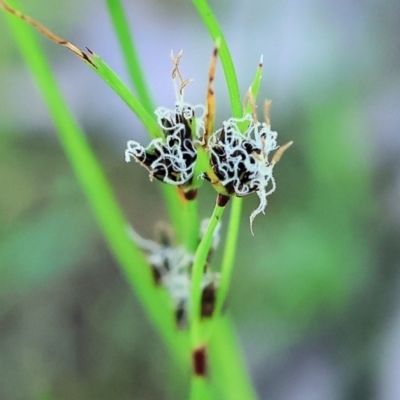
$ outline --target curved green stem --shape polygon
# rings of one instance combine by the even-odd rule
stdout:
[[[227,236],[225,244],[221,268],[221,276],[219,286],[217,292],[217,298],[212,320],[208,329],[208,337],[211,337],[215,327],[221,317],[222,309],[228,293],[233,269],[235,256],[238,242],[242,205],[243,202],[241,198],[234,197],[232,201],[230,216],[227,232]]]
[[[219,319],[215,332],[211,339],[209,347],[211,370],[212,368],[214,382],[223,396],[219,397],[228,400],[232,399],[249,400],[253,400],[257,399],[257,395],[253,387],[244,362],[237,339],[234,333],[234,328],[228,317],[226,316]]]
[[[228,89],[232,112],[232,116],[236,118],[241,118],[243,114],[239,87],[236,73],[230,52],[227,44],[221,29],[216,18],[213,13],[206,0],[193,0],[193,3],[207,28],[214,42],[219,42],[219,53]]]
[[[203,377],[199,377],[195,375],[193,375],[191,379],[190,396],[189,400],[211,400],[212,396],[210,392],[210,386],[207,378]]]
[[[118,94],[121,98],[136,115],[143,124],[152,137],[162,137],[161,130],[152,114],[154,113],[148,111],[139,100],[128,88],[125,84],[105,62],[95,53],[91,53],[91,60],[95,67],[91,67],[111,88],[114,92]]]
[[[128,22],[125,15],[123,7],[120,0],[106,0],[107,4],[114,28],[118,38],[129,74],[131,80],[135,89],[136,89],[139,100],[143,106],[149,113],[153,113],[154,108],[144,76],[143,70],[140,64],[137,50],[132,36],[130,33]]]
[[[203,336],[201,330],[201,299],[202,293],[201,284],[207,257],[212,244],[214,232],[221,218],[225,208],[216,205],[214,209],[205,233],[199,245],[195,254],[195,260],[192,268],[192,272],[190,294],[190,335],[192,348],[196,348],[203,342]]]
[[[197,199],[189,201],[186,201],[183,206],[182,219],[182,228],[183,240],[189,253],[195,253],[196,249],[199,244],[199,237],[200,227],[198,215],[198,203]]]

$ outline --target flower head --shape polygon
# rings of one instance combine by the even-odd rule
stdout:
[[[155,110],[158,125],[164,137],[152,140],[148,146],[144,147],[139,143],[132,140],[128,141],[125,153],[125,159],[128,163],[132,158],[150,171],[150,179],[155,178],[163,182],[174,185],[187,187],[192,184],[195,164],[197,157],[197,153],[193,142],[203,136],[204,128],[204,106],[200,105],[193,106],[188,103],[184,102],[183,89],[191,80],[183,80],[178,68],[182,53],[179,53],[177,59],[174,59],[173,54],[171,56],[174,66],[172,75],[174,83],[177,98],[174,109],[169,109],[164,107],[160,107]],[[179,84],[178,89],[177,80]]]
[[[159,108],[155,111],[158,123],[165,137],[152,140],[148,146],[144,147],[139,143],[132,140],[128,141],[124,159],[128,162],[133,158],[148,169],[150,173],[150,178],[155,178],[163,182],[174,185],[190,185],[192,181],[197,154],[193,142],[193,136],[192,127],[197,119],[195,115],[195,108],[185,104],[177,104],[175,110],[163,108]]]
[[[188,306],[190,298],[191,271],[194,260],[194,255],[187,252],[184,246],[174,246],[171,238],[171,234],[165,225],[160,225],[159,230],[161,235],[160,243],[150,240],[142,238],[133,228],[129,228],[129,234],[132,239],[145,253],[148,261],[151,267],[156,284],[160,285],[166,288],[171,298],[171,302],[175,313],[178,325],[182,328],[186,323]],[[208,266],[205,266],[201,284],[202,294],[202,310],[201,315],[204,317],[211,316],[214,309],[215,295],[219,280],[219,273],[212,272]],[[217,229],[214,234],[212,247],[209,251],[214,251],[219,242],[219,229]],[[204,233],[204,228],[201,228],[199,234],[199,241]],[[203,227],[208,221],[201,223]]]
[[[149,170],[150,176],[169,184],[180,186],[186,199],[194,199],[197,192],[195,180],[200,177],[210,181],[219,194],[217,204],[223,208],[231,196],[242,197],[255,192],[259,198],[259,205],[250,216],[250,227],[253,234],[252,225],[257,214],[265,213],[268,196],[275,191],[276,186],[273,174],[273,169],[283,153],[293,142],[289,142],[280,148],[277,143],[277,132],[271,130],[269,114],[270,102],[265,102],[265,122],[260,122],[256,119],[254,92],[250,87],[244,108],[245,113],[243,118],[230,118],[224,121],[220,129],[214,131],[215,107],[215,98],[213,86],[217,62],[218,46],[214,50],[210,63],[207,89],[206,106],[201,105],[193,106],[184,101],[184,89],[191,80],[184,80],[178,68],[182,53],[181,51],[176,58],[171,54],[173,65],[172,75],[176,96],[175,109],[160,107],[154,111],[163,137],[152,140],[148,146],[144,147],[136,141],[128,141],[124,159],[128,162],[133,158]],[[261,78],[262,62],[261,58],[255,80]],[[269,154],[276,150],[270,161]]]
[[[210,154],[212,170],[218,180],[216,180],[206,174],[202,175],[205,179],[210,180],[221,194],[242,197],[255,192],[260,200],[259,206],[250,216],[251,229],[255,217],[260,213],[264,213],[267,202],[267,196],[274,192],[276,188],[273,172],[274,166],[278,161],[284,150],[292,144],[291,142],[280,148],[269,162],[268,157],[271,151],[278,149],[277,140],[277,132],[271,130],[268,117],[263,123],[257,121],[252,114],[246,114],[242,119],[231,118],[223,122],[223,127],[216,131],[209,139],[207,145]]]

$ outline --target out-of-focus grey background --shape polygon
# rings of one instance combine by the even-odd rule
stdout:
[[[261,399],[287,400],[400,399],[400,243],[400,167],[400,5],[399,1],[315,0],[254,1],[211,1],[231,49],[243,96],[252,79],[261,53],[265,59],[260,99],[273,99],[272,125],[279,133],[279,142],[295,141],[276,169],[278,189],[270,198],[266,214],[255,219],[255,237],[250,236],[248,216],[257,204],[256,196],[246,197],[234,277],[228,304],[251,376]],[[62,149],[44,104],[1,16],[0,24],[0,398],[5,400],[40,399],[163,399],[179,392],[168,373],[168,357],[107,249]],[[148,142],[145,131],[121,100],[86,66],[65,49],[41,38],[62,90],[103,165],[118,198],[136,231],[151,238],[155,222],[166,218],[157,182],[150,183],[146,172],[137,165],[124,163],[123,152],[128,138]],[[205,101],[207,70],[213,44],[190,2],[181,0],[125,1],[126,8],[156,104],[172,107],[174,100],[169,52],[185,49],[181,69],[185,77],[195,79],[186,90],[186,99],[194,104]],[[127,77],[104,2],[91,0],[79,1],[20,0],[23,11],[80,47],[90,47],[127,81]],[[216,81],[217,124],[230,116],[225,82],[219,65]],[[205,185],[200,194],[202,217],[210,216],[216,193]],[[219,252],[213,264],[217,269]]]

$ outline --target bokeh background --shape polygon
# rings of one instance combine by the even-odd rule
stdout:
[[[264,71],[260,99],[273,99],[272,122],[281,143],[291,140],[295,142],[275,170],[279,190],[270,197],[266,215],[256,218],[254,238],[249,232],[248,216],[258,203],[256,196],[246,197],[235,270],[228,304],[253,382],[261,399],[287,400],[400,399],[400,166],[400,5],[399,1],[321,0],[246,1],[211,1],[231,49],[243,95],[252,80],[260,55],[264,54]],[[64,155],[46,108],[0,15],[0,398],[5,400],[96,399],[152,399],[185,398],[169,375],[168,356],[108,251],[81,190]],[[146,172],[137,165],[124,163],[123,152],[128,138],[147,142],[146,132],[122,101],[86,66],[66,50],[42,38],[42,43],[65,96],[94,148],[131,223],[144,237],[153,237],[155,223],[166,218],[157,182],[150,183]],[[187,101],[202,103],[206,92],[207,67],[214,46],[189,0],[125,1],[125,5],[155,101],[170,108],[174,101],[169,52],[185,49],[181,67],[184,77],[195,79],[186,90]],[[104,2],[97,0],[76,1],[19,0],[24,11],[76,45],[93,49],[128,82]],[[230,116],[226,85],[219,65],[216,80],[217,122]],[[202,217],[210,216],[216,195],[205,185],[200,194]],[[212,265],[218,269],[219,252]]]

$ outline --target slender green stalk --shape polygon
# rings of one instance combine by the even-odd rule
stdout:
[[[213,398],[211,392],[210,394],[210,389],[211,389],[207,378],[195,376],[193,376],[192,379],[191,383],[190,400],[212,400]]]
[[[204,338],[201,333],[200,325],[201,281],[204,270],[204,266],[206,258],[211,246],[213,234],[218,222],[222,216],[223,208],[216,206],[213,213],[206,232],[196,252],[195,261],[192,272],[191,291],[191,309],[190,313],[191,323],[190,325],[192,346],[198,346]],[[219,48],[219,53],[228,87],[232,110],[232,114],[239,119],[243,114],[236,74],[228,46],[219,25],[206,0],[193,0],[193,3],[197,9],[211,36],[214,42],[218,42]]]
[[[195,316],[194,325],[191,330],[191,340],[192,346],[198,343],[211,341],[210,355],[212,359],[215,380],[214,384],[220,385],[226,399],[231,399],[235,398],[248,400],[257,398],[242,364],[242,360],[237,350],[237,345],[232,335],[232,331],[227,319],[221,316],[221,310],[228,291],[233,266],[239,231],[242,200],[235,197],[232,202],[232,207],[221,272],[221,282],[217,294],[216,308],[210,324],[201,333],[200,324],[196,327],[196,318],[199,314],[197,299],[194,295],[199,295],[194,287],[196,283],[192,281],[192,306],[191,317]],[[219,52],[229,93],[233,118],[241,118],[243,114],[241,99],[234,67],[228,47],[218,23],[206,0],[192,0],[214,41],[219,43]],[[252,91],[258,92],[261,76],[261,68],[259,67],[252,85]],[[245,108],[247,113],[250,106],[250,101]]]
[[[186,223],[190,223],[193,219],[186,214],[182,213],[182,201],[180,198],[179,189],[175,186],[165,184],[161,184],[160,188],[163,195],[166,207],[167,212],[171,225],[173,226],[176,237],[179,243],[186,243],[186,239],[185,235],[186,229],[185,230]]]
[[[150,96],[142,68],[140,64],[137,50],[132,36],[130,33],[128,22],[125,15],[123,7],[120,0],[108,0],[106,1],[115,31],[117,35],[129,74],[131,80],[135,89],[136,89],[139,100],[146,110],[151,114],[154,110],[154,105]]]
[[[200,230],[198,214],[198,200],[193,200],[191,201],[186,201],[183,206],[183,210],[182,214],[183,216],[182,220],[183,222],[184,240],[187,250],[191,253],[195,253],[196,249],[199,244],[199,234]]]
[[[243,114],[242,109],[241,98],[236,74],[230,51],[218,22],[206,0],[193,0],[193,4],[196,8],[200,16],[207,28],[212,38],[215,43],[219,42],[219,53],[224,72],[231,104],[232,116],[239,119]]]
[[[202,343],[203,339],[201,328],[200,312],[201,310],[201,298],[202,292],[201,287],[201,283],[204,272],[204,268],[208,254],[212,244],[214,231],[220,221],[225,208],[216,205],[214,209],[205,233],[199,245],[195,254],[195,260],[192,268],[192,272],[190,294],[190,332],[192,348],[196,348]]]
[[[168,297],[166,292],[155,287],[150,269],[143,255],[131,241],[127,233],[128,224],[116,202],[111,189],[101,169],[82,132],[74,120],[67,107],[38,41],[29,26],[13,16],[6,15],[12,32],[46,102],[67,156],[81,184],[111,250],[124,272],[130,285],[134,288],[149,317],[170,350],[172,355],[181,366],[188,365],[187,348],[184,343],[179,343],[173,316],[168,306]]]
[[[208,339],[205,336],[205,331],[201,329],[200,313],[201,303],[201,281],[204,271],[205,262],[212,243],[212,240],[215,229],[223,214],[224,208],[216,206],[212,215],[205,234],[197,250],[193,267],[192,274],[190,304],[190,334],[192,351],[203,342]],[[219,53],[228,88],[232,111],[232,115],[237,118],[241,118],[243,114],[238,83],[235,70],[227,43],[217,21],[210,8],[205,0],[193,0],[193,3],[197,9],[213,40],[219,47]],[[192,377],[192,385],[191,390],[192,396],[195,396],[198,390],[196,377]],[[229,356],[224,361],[229,363],[231,361]]]
[[[243,200],[236,197],[232,199],[229,223],[227,231],[227,235],[221,267],[221,276],[217,294],[216,306],[213,315],[213,320],[210,327],[213,327],[214,323],[218,320],[221,315],[222,309],[226,299],[230,285],[235,258],[236,250],[237,249],[241,215]]]
[[[120,97],[137,116],[143,124],[148,132],[154,137],[162,137],[160,129],[153,116],[152,112],[149,112],[127,87],[123,82],[107,64],[96,54],[92,52],[91,56],[91,60],[96,68],[92,68],[111,88],[116,93],[120,96]]]
[[[212,38],[215,42],[219,41],[219,53],[227,84],[231,103],[232,115],[237,118],[241,118],[243,114],[242,105],[240,99],[240,94],[235,70],[228,46],[224,37],[221,29],[206,0],[193,0],[193,3],[197,9]],[[230,218],[228,233],[228,241],[225,247],[224,260],[224,270],[221,270],[221,280],[222,288],[218,289],[216,314],[215,312],[213,320],[220,315],[222,305],[228,291],[236,246],[240,220],[241,204],[241,199],[234,199],[234,208]],[[257,73],[252,86],[258,91],[261,77],[261,72]],[[193,331],[192,341],[196,335]],[[198,306],[193,304],[194,310]],[[192,287],[193,292],[196,289]]]
[[[223,393],[222,399],[231,400],[229,399],[252,400],[258,399],[252,385],[239,347],[237,343],[237,339],[234,334],[234,328],[227,317],[223,317],[218,320],[218,324],[211,339],[209,348],[211,368],[213,372],[212,378],[213,384],[219,388],[219,392]]]

